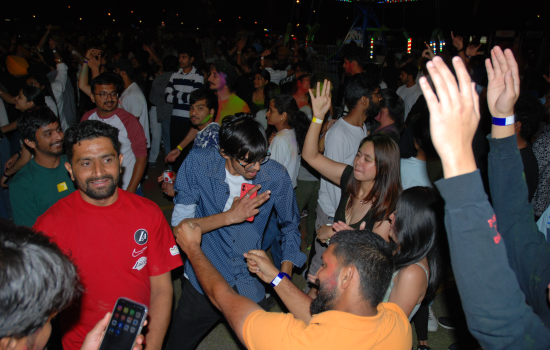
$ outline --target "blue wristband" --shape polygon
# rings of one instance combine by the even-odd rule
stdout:
[[[515,117],[513,114],[512,116],[504,118],[500,118],[492,117],[492,124],[498,126],[507,126],[511,125],[515,123]]]
[[[276,287],[282,280],[285,276],[286,277],[290,280],[291,280],[291,278],[288,274],[284,272],[280,272],[273,280],[270,284],[272,287]]]

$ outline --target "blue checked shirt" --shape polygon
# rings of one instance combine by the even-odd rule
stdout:
[[[264,286],[257,277],[249,272],[243,254],[253,249],[261,249],[263,234],[273,207],[277,210],[278,221],[281,226],[281,236],[283,261],[289,261],[300,268],[306,261],[306,255],[300,251],[301,235],[298,227],[300,220],[296,199],[291,180],[285,168],[275,161],[271,160],[262,166],[252,183],[262,185],[259,194],[271,189],[271,198],[259,208],[259,214],[255,216],[254,221],[219,228],[202,236],[202,250],[212,263],[231,286],[236,286],[240,294],[258,303],[264,298],[265,292]],[[214,147],[213,148],[196,149],[189,153],[178,173],[174,188],[178,193],[174,200],[176,207],[173,215],[175,215],[178,207],[194,208],[194,214],[188,212],[190,217],[206,217],[223,212],[229,197],[229,186],[225,181],[225,160]],[[188,260],[185,264],[185,274],[198,292],[204,293]],[[186,219],[180,215],[177,220]],[[173,225],[179,223],[172,220]]]

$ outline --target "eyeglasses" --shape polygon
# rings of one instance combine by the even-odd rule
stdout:
[[[96,94],[97,93],[93,93],[93,95],[96,95],[100,97],[100,99],[104,101],[107,100],[108,95],[109,96],[113,99],[117,98],[118,96],[118,92],[113,92],[109,93],[104,91],[101,92]]]
[[[249,171],[253,169],[255,165],[255,164],[259,162],[261,166],[262,165],[265,164],[270,158],[270,152],[268,152],[266,156],[258,161],[251,163],[244,163],[244,164],[239,160],[235,158],[232,159],[234,159],[243,167],[245,171]]]

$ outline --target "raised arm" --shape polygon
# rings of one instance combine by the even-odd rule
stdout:
[[[187,223],[178,228],[175,232],[177,242],[186,254],[189,260],[192,265],[198,280],[202,288],[214,306],[220,310],[240,340],[244,345],[243,332],[244,324],[249,315],[256,311],[261,310],[260,306],[249,299],[236,293],[211,263],[202,251],[200,246],[202,233],[199,224]]]
[[[486,196],[479,173],[476,168],[472,147],[472,142],[479,120],[478,97],[465,66],[461,58],[453,57],[453,63],[459,82],[459,87],[455,78],[441,58],[435,57],[433,61],[426,64],[437,92],[437,97],[425,78],[421,78],[420,83],[430,111],[430,127],[433,143],[442,160],[445,180],[438,181],[437,186],[445,201],[445,223],[449,244],[453,269],[470,330],[483,348],[514,349],[522,348],[541,349],[550,347],[550,332],[525,302],[525,296],[520,289],[515,275],[508,265],[506,249],[497,230],[496,219]]]
[[[337,185],[340,185],[340,179],[345,168],[346,164],[336,162],[319,153],[319,146],[318,142],[323,120],[330,107],[331,102],[330,91],[330,82],[325,80],[321,91],[319,81],[317,85],[316,97],[311,89],[310,93],[313,112],[313,118],[304,142],[302,156],[305,161],[322,175]]]

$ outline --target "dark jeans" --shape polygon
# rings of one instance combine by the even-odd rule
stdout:
[[[179,117],[171,117],[170,124],[170,146],[171,150],[177,149],[177,146],[187,135],[192,126],[189,118]],[[178,172],[181,165],[192,148],[193,146],[193,140],[188,146],[184,148],[179,157],[171,164],[174,171]]]
[[[207,296],[200,294],[186,278],[182,276],[182,293],[175,311],[172,318],[172,322],[165,350],[188,350],[195,349],[206,334],[212,329],[215,324],[224,319],[223,314],[212,304]],[[265,298],[257,304],[265,310],[269,311],[266,299]],[[238,293],[237,287],[232,288]]]

